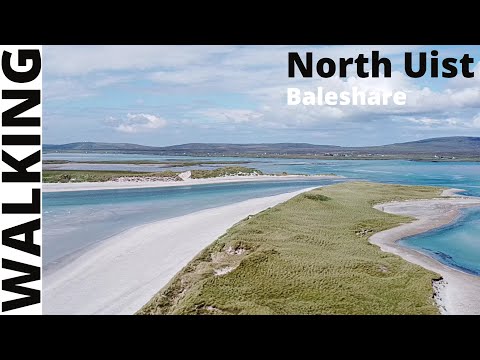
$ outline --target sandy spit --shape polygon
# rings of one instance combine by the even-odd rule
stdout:
[[[397,240],[431,230],[453,222],[459,217],[461,208],[476,206],[480,206],[480,198],[456,195],[460,189],[449,189],[443,192],[442,197],[451,197],[428,200],[421,200],[389,203],[376,205],[375,209],[389,213],[416,217],[415,221],[373,235],[370,239],[372,243],[377,245],[384,251],[396,254],[408,261],[440,274],[443,278],[442,282],[434,284],[436,294],[435,300],[442,314],[480,314],[480,277],[468,274],[447,266],[432,258],[414,250],[398,245]]]
[[[264,181],[306,180],[320,180],[339,179],[344,177],[333,175],[287,175],[281,176],[265,175],[230,176],[202,179],[187,179],[183,181],[118,181],[96,182],[66,183],[44,183],[42,191],[47,192],[73,191],[94,190],[118,189],[137,188],[160,187],[182,186],[186,186],[206,184],[215,184],[241,182]]]
[[[45,276],[43,280],[43,314],[133,314],[138,310],[196,255],[235,224],[248,216],[259,212],[283,202],[303,192],[318,188],[314,187],[298,191],[272,196],[248,200],[238,203],[205,210],[179,217],[163,220],[129,229],[102,242],[98,245],[88,250],[70,263]]]

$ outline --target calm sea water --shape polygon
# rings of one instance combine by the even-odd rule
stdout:
[[[480,263],[479,259],[480,249],[480,209],[476,208],[464,209],[461,219],[452,224],[429,232],[404,239],[400,241],[401,244],[415,249],[428,254],[442,262],[466,272],[480,276]]]
[[[58,262],[61,258],[131,227],[155,221],[179,216],[206,209],[238,202],[249,199],[281,194],[311,187],[330,184],[334,181],[318,180],[280,182],[278,181],[256,183],[252,182],[154,188],[106,190],[63,192],[52,192],[43,194],[43,259],[45,265]]]
[[[232,203],[256,197],[267,196],[333,182],[329,181],[313,181],[295,182],[245,183],[150,189],[108,190],[91,192],[45,193],[43,197],[44,221],[44,259],[47,264],[56,261],[66,255],[132,226],[160,219],[182,215],[203,209]],[[99,154],[45,153],[44,159],[62,159],[74,161],[127,160],[153,160],[169,162],[206,160],[211,161],[249,161],[245,166],[254,167],[266,173],[279,173],[312,174],[333,173],[345,176],[349,179],[359,179],[387,183],[452,187],[465,189],[467,195],[480,196],[480,163],[464,162],[439,163],[396,160],[329,160],[236,158],[152,156],[129,154]],[[456,224],[437,231],[405,240],[404,244],[425,252],[447,264],[477,274],[480,264],[480,236],[479,227],[480,211],[472,210]],[[139,170],[138,166],[122,165],[123,170]],[[173,168],[179,172],[184,169]]]
[[[466,190],[466,194],[474,196],[480,196],[480,163],[468,162],[418,162],[402,160],[326,160],[304,159],[245,158],[225,157],[210,157],[162,156],[135,154],[114,154],[44,153],[43,158],[47,160],[93,161],[115,160],[119,161],[134,160],[153,160],[165,162],[194,161],[248,161],[241,166],[254,167],[266,173],[277,173],[286,172],[294,174],[312,174],[333,173],[353,179],[360,179],[388,183],[396,183],[414,185],[424,185],[458,187]],[[153,171],[150,165],[146,167],[125,164],[116,166],[115,170]],[[64,168],[87,169],[90,165],[69,165]],[[98,164],[95,169],[113,169],[111,164]],[[158,170],[170,169],[176,171],[183,171],[183,168],[162,168]]]

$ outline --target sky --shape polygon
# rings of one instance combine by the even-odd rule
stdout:
[[[193,142],[250,143],[299,142],[348,146],[378,145],[444,136],[480,136],[480,46],[196,46],[43,46],[43,143],[58,144],[83,141],[112,142],[124,142],[156,146],[163,146]],[[313,78],[288,78],[288,52],[296,51],[303,57],[308,50],[313,53],[314,62],[323,57],[329,57],[337,62],[340,57],[356,57],[361,53],[370,58],[375,50],[392,61],[392,78],[358,78],[354,67],[350,67],[347,78],[334,77],[325,79],[314,74]],[[295,87],[312,92],[321,86],[327,91],[350,91],[354,85],[363,91],[403,91],[407,93],[407,104],[403,106],[393,104],[386,106],[287,106],[287,87]],[[440,60],[446,57],[461,58],[465,53],[474,58],[474,78],[466,79],[460,74],[450,79],[425,77],[414,79],[404,73],[404,52],[413,52],[416,60],[419,52],[426,51],[428,55],[433,49],[438,51]]]

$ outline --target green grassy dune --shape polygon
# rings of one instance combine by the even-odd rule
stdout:
[[[166,178],[181,181],[178,176],[179,172],[170,171],[154,172],[113,171],[91,170],[43,170],[43,183],[58,183],[81,182],[99,182],[112,181],[119,178],[130,177],[145,177]],[[229,166],[210,170],[191,170],[191,178],[195,179],[219,177],[221,176],[236,175],[240,176],[245,175],[250,175],[254,174],[261,175],[261,171],[255,169],[238,166]]]
[[[195,179],[206,178],[220,177],[224,176],[237,175],[262,175],[263,173],[259,170],[251,168],[244,167],[238,166],[230,166],[209,170],[191,170],[191,178]]]
[[[154,172],[142,172],[120,171],[83,170],[44,170],[42,173],[44,183],[58,183],[81,182],[99,182],[112,181],[122,177],[152,177],[171,178],[176,179],[177,173],[172,171]]]
[[[439,279],[439,275],[407,262],[395,255],[382,252],[378,247],[369,243],[368,239],[372,234],[412,220],[410,218],[383,213],[372,208],[374,204],[388,201],[432,198],[440,195],[441,188],[392,185],[358,182],[340,184],[317,189],[298,196],[284,203],[243,220],[205,249],[182,270],[140,310],[137,314],[439,314],[433,300],[432,279]]]

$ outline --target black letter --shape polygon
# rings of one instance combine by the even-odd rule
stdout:
[[[34,243],[34,231],[39,230],[40,228],[40,219],[38,219],[10,228],[6,229],[2,231],[2,244],[9,247],[25,252],[27,252],[33,255],[40,256],[40,245]],[[25,234],[24,241],[15,239],[14,240],[13,236],[21,235],[19,234]]]
[[[17,285],[40,280],[40,267],[29,265],[6,259],[2,259],[2,268],[11,270],[28,274],[29,275],[23,275],[15,278],[7,279],[2,281],[2,290],[24,295],[26,295],[26,297],[21,298],[4,302],[2,302],[2,312],[11,310],[35,304],[40,303],[40,290],[19,286]]]
[[[40,214],[40,209],[41,193],[40,189],[32,189],[32,203],[12,203],[2,204],[2,214]]]
[[[40,54],[39,50],[18,50],[18,66],[26,66],[26,59],[32,60],[32,66],[29,71],[23,72],[18,72],[12,69],[10,65],[11,58],[12,54],[6,51],[3,52],[2,61],[2,65],[3,71],[6,77],[10,80],[14,82],[20,83],[24,83],[32,81],[37,78],[40,72],[41,68],[41,61]]]
[[[436,56],[438,56],[438,51],[434,50],[432,51],[431,52],[432,57],[433,55],[431,62],[431,77],[433,78],[437,78],[438,76],[438,58],[433,58]]]
[[[336,67],[335,63],[332,59],[328,58],[321,58],[317,63],[317,71],[318,75],[324,78],[328,78],[334,75],[335,73]],[[326,62],[328,65],[328,70],[326,73],[324,70],[324,66]]]
[[[391,76],[391,63],[389,59],[387,58],[379,58],[379,51],[373,51],[372,54],[372,77],[378,78],[380,70],[379,69],[380,64],[384,64],[384,77],[390,78]]]
[[[2,90],[2,98],[5,99],[26,99],[26,100],[13,107],[8,110],[4,111],[2,117],[2,126],[40,126],[40,118],[38,117],[31,118],[31,117],[16,117],[37,105],[40,104],[40,90]]]
[[[412,53],[410,52],[406,52],[405,55],[405,71],[407,75],[413,78],[417,78],[421,77],[425,74],[426,70],[426,53],[424,52],[420,52],[419,55],[420,60],[419,61],[419,68],[418,72],[414,72],[412,68]]]
[[[357,65],[357,73],[360,78],[365,78],[369,76],[369,73],[364,71],[364,65],[368,63],[369,60],[362,54],[359,54],[359,55],[355,61],[355,62]]]
[[[353,64],[353,59],[351,58],[346,58],[348,59],[342,58],[340,58],[340,77],[346,77],[347,75],[347,68],[349,64]]]
[[[2,172],[2,182],[40,182],[40,172],[28,172],[27,169],[36,163],[40,162],[40,150],[19,161],[3,150],[2,151],[2,161],[10,166],[16,170],[16,172]]]
[[[40,145],[41,143],[41,139],[40,135],[2,135],[2,144],[5,145]]]
[[[443,67],[450,72],[446,72],[444,71],[442,72],[442,76],[446,78],[452,78],[456,76],[457,74],[457,70],[456,66],[452,65],[455,64],[457,61],[457,59],[453,58],[447,58],[442,61],[442,63]]]
[[[311,78],[313,73],[312,62],[312,55],[311,51],[306,53],[307,62],[307,66],[305,67],[298,53],[294,52],[289,52],[288,54],[289,70],[289,77],[295,77],[294,73],[295,67],[294,65],[296,64],[301,73],[303,77],[309,77]]]
[[[474,77],[474,72],[469,71],[469,64],[474,62],[474,59],[472,58],[467,54],[465,54],[460,61],[460,62],[462,65],[462,73],[465,78],[470,78]]]

